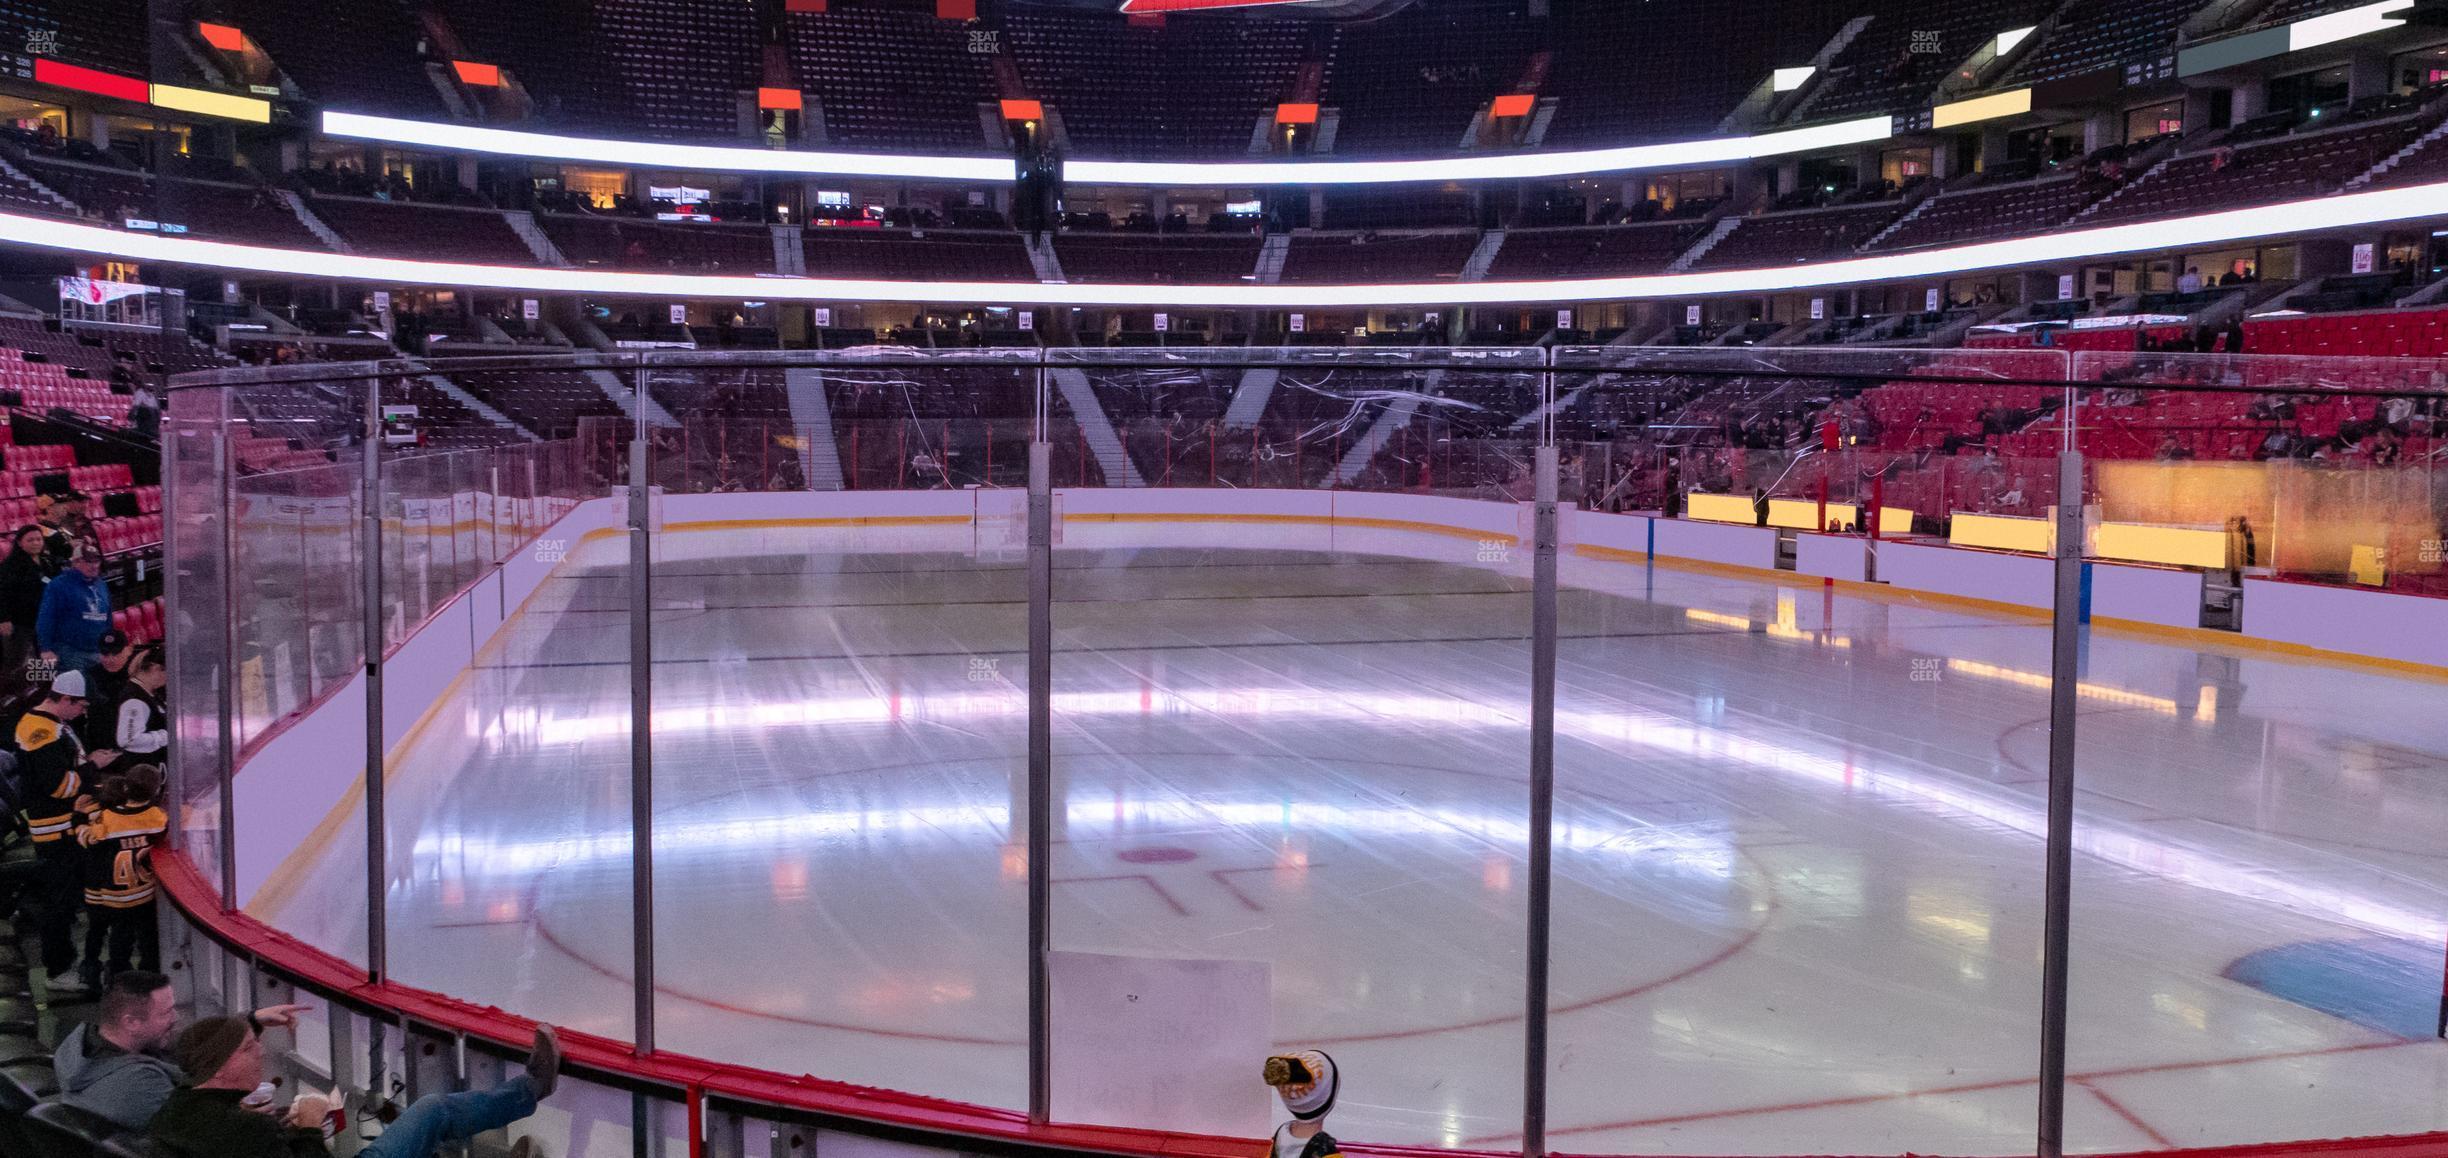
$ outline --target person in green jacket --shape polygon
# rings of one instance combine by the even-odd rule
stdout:
[[[249,1098],[265,1080],[264,1049],[247,1018],[218,1017],[201,1020],[181,1033],[172,1049],[175,1062],[194,1082],[175,1091],[146,1127],[152,1140],[187,1158],[331,1158],[323,1125],[334,1105],[312,1092],[299,1095],[287,1110],[250,1107]],[[539,1024],[525,1072],[489,1090],[430,1095],[409,1106],[378,1138],[359,1152],[361,1158],[433,1158],[445,1144],[456,1144],[527,1117],[555,1087],[560,1065],[558,1038],[550,1027]],[[526,1138],[513,1153],[525,1154]]]

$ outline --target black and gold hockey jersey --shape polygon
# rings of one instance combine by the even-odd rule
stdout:
[[[89,907],[132,908],[154,900],[156,888],[149,851],[166,833],[166,812],[155,803],[113,806],[99,810],[77,829],[77,838],[83,849],[84,898]]]
[[[56,718],[38,709],[26,713],[17,723],[14,737],[19,756],[18,776],[24,794],[21,806],[34,842],[41,845],[73,840],[73,806],[85,788],[81,774],[84,750],[76,733]]]

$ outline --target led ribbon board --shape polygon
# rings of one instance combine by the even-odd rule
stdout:
[[[1979,270],[2068,262],[2123,254],[2193,248],[2314,231],[2439,217],[2448,212],[2447,182],[1928,250],[1758,269],[1564,280],[1328,285],[1189,285],[1071,284],[697,275],[507,266],[374,257],[265,247],[121,230],[49,218],[0,213],[0,242],[149,262],[397,285],[425,285],[610,296],[793,301],[881,301],[938,304],[1235,308],[1422,306],[1683,298],[1776,292],[1825,286],[1930,279]]]
[[[1258,7],[1273,7],[1328,2],[1328,0],[1123,0],[1120,11],[1127,14],[1153,14]]]
[[[1064,180],[1079,184],[1197,186],[1332,185],[1529,179],[1632,170],[1704,166],[1876,142],[1893,136],[1892,118],[1881,116],[1758,135],[1563,152],[1493,153],[1475,156],[1383,161],[1165,162],[1070,160],[1063,163]],[[1016,180],[1016,163],[999,158],[799,151],[586,138],[325,111],[321,130],[328,136],[460,151],[643,167],[1003,182]]]
[[[1006,184],[1017,179],[1017,162],[998,158],[869,154],[690,145],[575,137],[326,111],[321,130],[327,136],[425,146],[458,151],[641,167],[825,175],[837,174]]]

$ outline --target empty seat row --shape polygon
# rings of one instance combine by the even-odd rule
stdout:
[[[1388,281],[1410,283],[1458,280],[1478,241],[1477,234],[1454,232],[1399,234],[1390,233],[1293,233],[1281,274],[1281,282],[1293,284]]]
[[[2247,350],[2264,354],[2448,357],[2448,310],[2421,310],[2358,314],[2322,315],[2250,321],[2246,322]]]
[[[159,514],[120,518],[106,518],[93,520],[93,531],[105,554],[112,555],[145,550],[158,546],[163,540],[163,519]]]
[[[136,643],[149,643],[164,639],[162,608],[162,600],[157,597],[114,612],[114,626]]]
[[[72,446],[61,444],[11,445],[0,449],[0,466],[11,472],[37,472],[62,470],[75,466],[76,452]]]
[[[77,466],[68,468],[69,485],[72,489],[90,493],[124,489],[133,485],[131,468],[126,464],[105,464],[90,466]],[[71,448],[59,447],[64,451]]]
[[[2331,192],[2414,140],[2427,126],[2411,117],[2392,121],[2296,135],[2238,148],[2205,148],[2170,160],[2105,200],[2080,220],[2085,225],[2178,216],[2208,211],[2308,198]]]

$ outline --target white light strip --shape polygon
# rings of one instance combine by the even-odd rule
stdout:
[[[691,145],[575,137],[326,111],[321,129],[324,135],[451,150],[636,167],[826,175],[834,174],[1001,183],[1017,179],[1015,161],[988,157],[893,155]]]
[[[1593,150],[1379,161],[1191,162],[1066,161],[1063,176],[1071,183],[1186,186],[1322,185],[1524,179],[1629,170],[1702,166],[1879,141],[1892,137],[1892,118],[1883,116],[1759,135]],[[584,138],[337,112],[323,113],[324,135],[449,150],[655,168],[1010,182],[1017,176],[1014,161],[994,158],[794,151]]]
[[[2288,26],[2288,51],[2300,51],[2402,26],[2407,22],[2388,15],[2413,8],[2416,0],[2381,0],[2381,2],[2303,20]]]
[[[1418,306],[1691,298],[1942,277],[1978,270],[2058,263],[2132,253],[2186,249],[2295,233],[2448,216],[2448,183],[2436,183],[2170,219],[2053,233],[1974,245],[1747,270],[1541,281],[1331,285],[1101,285],[693,275],[486,265],[372,257],[254,246],[121,230],[48,218],[0,213],[0,241],[139,261],[395,285],[423,285],[612,296],[733,300],[880,301],[937,304],[1236,308]]]
[[[1606,172],[1695,167],[1881,141],[1892,137],[1892,118],[1881,116],[1759,135],[1590,150],[1385,161],[1316,161],[1183,163],[1071,160],[1063,164],[1067,183],[1172,186],[1332,185],[1529,179]]]

